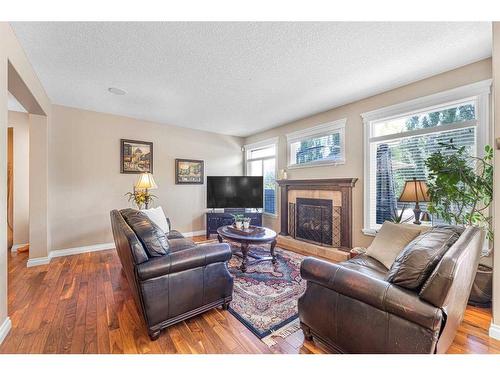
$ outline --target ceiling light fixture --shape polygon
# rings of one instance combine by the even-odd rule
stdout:
[[[124,90],[119,88],[114,87],[110,87],[109,89],[108,87],[108,91],[113,94],[118,95],[124,95],[128,93]]]

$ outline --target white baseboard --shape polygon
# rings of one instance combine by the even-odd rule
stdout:
[[[42,257],[32,258],[28,259],[27,263],[27,267],[31,267],[48,264],[50,263],[50,256],[46,256],[48,257]]]
[[[110,242],[112,243],[107,243],[64,249],[55,250],[51,251],[47,257],[42,257],[29,259],[27,263],[27,267],[31,267],[41,265],[48,264],[52,258],[75,255],[78,254],[97,251],[110,250],[115,248],[114,242]],[[186,232],[182,233],[183,236],[188,237],[192,237],[198,235],[202,235],[206,233],[206,230],[200,230],[192,232]]]
[[[27,243],[25,244],[16,244],[11,247],[11,252],[17,252],[18,249],[27,245],[30,245]]]
[[[183,232],[182,235],[186,237],[192,237],[194,236],[206,234],[206,230],[197,230],[199,231],[189,232]]]
[[[110,250],[115,248],[114,242],[110,243],[106,243],[79,247],[65,249],[55,250],[51,251],[47,257],[42,257],[29,259],[27,263],[27,267],[31,267],[50,263],[50,259],[65,256],[69,256],[84,253],[106,250]]]
[[[12,325],[11,321],[9,317],[6,317],[4,321],[0,327],[0,345],[6,337],[10,330],[12,326]]]
[[[83,253],[99,251],[106,250],[115,249],[115,242],[110,242],[112,243],[107,243],[85,246],[72,248],[56,250],[51,251],[49,255],[50,259],[58,257],[74,255]]]
[[[498,325],[491,323],[489,331],[489,336],[497,340],[500,340],[500,325]]]

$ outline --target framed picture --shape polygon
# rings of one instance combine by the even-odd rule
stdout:
[[[121,162],[121,173],[137,174],[149,172],[149,173],[153,173],[153,143],[151,142],[138,141],[134,140],[121,139],[120,164]]]
[[[175,159],[175,184],[204,184],[204,160],[176,159]]]

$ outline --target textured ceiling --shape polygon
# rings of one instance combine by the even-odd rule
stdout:
[[[57,104],[116,114],[163,123],[233,135],[245,136],[384,91],[491,56],[491,23],[340,23],[184,23],[94,23],[43,23],[21,22],[12,26],[52,101]],[[124,96],[111,95],[107,87],[119,87],[129,92]]]

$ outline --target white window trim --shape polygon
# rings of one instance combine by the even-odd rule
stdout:
[[[363,113],[361,115],[364,125],[364,227],[361,231],[366,235],[375,236],[377,232],[375,228],[370,228],[369,216],[369,212],[371,204],[369,191],[370,173],[372,172],[370,166],[370,143],[375,139],[383,138],[384,137],[371,138],[372,123],[412,114],[418,112],[424,112],[432,109],[468,99],[475,99],[476,109],[477,107],[476,132],[477,137],[476,152],[483,151],[485,145],[490,143],[492,129],[490,125],[489,113],[490,97],[492,80],[489,79],[430,95]],[[414,132],[407,132],[413,135],[422,135],[429,132],[418,130]],[[452,128],[459,128],[466,125],[457,123],[450,126]],[[445,130],[445,124],[439,128]]]
[[[252,161],[257,160],[275,159],[275,174],[276,178],[275,181],[278,179],[278,154],[279,136],[271,138],[249,144],[244,145],[242,149],[244,153],[244,174],[247,175],[247,166],[248,162]],[[266,147],[275,145],[275,156],[249,159],[247,157],[247,151]],[[278,211],[278,196],[279,196],[277,183],[275,182],[276,188],[275,207],[275,214],[265,212],[264,206],[262,209],[262,214],[269,217],[274,218],[278,217],[277,209]]]
[[[347,118],[317,125],[313,127],[293,132],[286,135],[287,141],[287,168],[292,169],[322,166],[340,165],[345,163],[345,129]],[[335,132],[340,132],[341,159],[336,161],[326,160],[319,160],[301,164],[291,164],[291,149],[290,147],[291,143],[304,140],[315,136],[317,137],[329,135]]]
[[[273,145],[277,146],[276,147],[276,154],[277,152],[277,148],[279,140],[279,137],[274,137],[272,138],[271,138],[245,145],[243,146],[243,150],[245,153],[245,161],[246,159],[246,151],[262,148]]]

